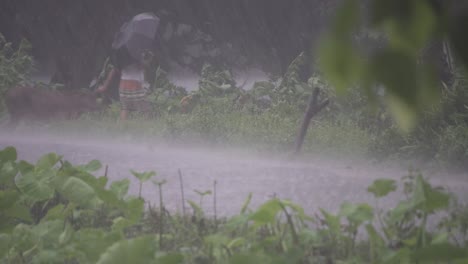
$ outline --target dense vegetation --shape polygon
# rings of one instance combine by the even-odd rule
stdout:
[[[467,225],[468,209],[457,203],[456,197],[438,187],[432,187],[420,174],[412,173],[402,179],[402,186],[398,186],[394,180],[378,179],[366,190],[375,196],[376,202],[399,188],[404,197],[394,209],[384,209],[366,204],[343,203],[339,212],[334,214],[322,209],[314,215],[307,214],[299,205],[287,200],[271,199],[253,211],[249,206],[249,196],[237,215],[227,218],[206,218],[201,202],[185,201],[192,211],[172,213],[165,211],[163,194],[165,179],[156,179],[154,172],[131,172],[141,183],[152,181],[159,189],[159,205],[152,205],[141,198],[127,195],[130,179],[108,183],[107,177],[91,174],[102,166],[96,159],[84,165],[75,166],[53,153],[42,156],[35,164],[17,160],[15,148],[9,147],[0,151],[0,242],[0,260],[4,263],[355,263],[429,263],[438,262],[465,263],[468,259],[468,229]],[[436,228],[428,226],[434,219],[437,223]],[[211,195],[210,190],[199,195],[204,196]]]

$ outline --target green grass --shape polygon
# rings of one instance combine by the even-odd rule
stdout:
[[[248,150],[263,152],[286,153],[292,151],[303,115],[298,111],[291,111],[288,115],[274,109],[260,113],[253,113],[248,110],[237,110],[230,106],[226,107],[221,100],[213,104],[197,107],[190,114],[174,113],[165,113],[159,116],[151,118],[145,118],[135,115],[125,122],[121,122],[118,118],[118,109],[114,105],[106,112],[99,114],[87,114],[76,120],[53,122],[45,129],[50,133],[69,136],[92,136],[96,137],[131,138],[142,140],[157,140],[172,143],[188,143],[212,146],[246,148]],[[344,117],[334,119],[320,118],[320,114],[312,121],[302,149],[304,153],[335,155],[356,155],[364,157],[369,149],[370,137],[368,132]]]

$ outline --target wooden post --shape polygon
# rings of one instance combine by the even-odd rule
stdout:
[[[294,154],[298,154],[300,151],[306,134],[312,118],[326,106],[328,105],[329,101],[328,99],[320,103],[318,103],[318,97],[320,92],[320,88],[315,88],[312,95],[311,96],[306,110],[304,114],[303,120],[295,143],[295,149]]]

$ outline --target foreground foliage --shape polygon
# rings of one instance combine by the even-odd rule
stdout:
[[[335,214],[322,209],[315,215],[309,215],[298,205],[287,200],[271,199],[255,210],[249,208],[250,196],[237,215],[219,220],[205,217],[201,202],[187,201],[193,211],[192,215],[172,215],[164,209],[162,188],[166,181],[152,182],[160,188],[160,207],[150,206],[144,211],[145,200],[127,195],[130,180],[126,179],[108,184],[106,176],[96,177],[91,173],[102,166],[96,159],[84,165],[75,166],[53,153],[45,155],[34,164],[18,161],[15,149],[9,146],[0,152],[0,259],[2,263],[417,263],[466,263],[468,259],[468,209],[455,201],[455,197],[441,188],[432,186],[419,174],[411,173],[403,179],[402,200],[393,208],[385,209],[365,204],[343,203],[339,212]],[[375,196],[377,202],[390,193],[397,191],[397,182],[389,179],[378,179],[367,190]],[[141,183],[140,188],[154,176],[154,172],[131,172]],[[199,192],[201,199],[212,192]],[[429,222],[438,222],[436,227],[429,228]]]

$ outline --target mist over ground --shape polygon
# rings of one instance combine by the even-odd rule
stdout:
[[[217,213],[222,216],[234,215],[238,213],[248,195],[252,192],[251,208],[255,208],[273,197],[290,200],[303,206],[307,213],[314,213],[320,208],[337,212],[343,202],[359,203],[366,202],[373,205],[375,198],[365,190],[377,179],[384,178],[399,180],[408,174],[409,164],[385,163],[376,163],[358,158],[334,158],[317,155],[293,156],[289,153],[261,153],[244,148],[204,147],[199,144],[172,144],[156,139],[143,141],[133,137],[109,138],[101,136],[94,137],[89,135],[85,137],[60,135],[55,136],[44,133],[22,132],[14,133],[0,133],[0,148],[16,146],[19,158],[33,162],[46,153],[55,152],[74,164],[84,164],[94,159],[100,160],[103,166],[95,175],[103,176],[107,165],[109,182],[127,178],[131,180],[130,194],[138,195],[138,181],[131,175],[130,169],[138,172],[153,171],[157,173],[153,180],[167,182],[163,187],[164,202],[167,208],[174,212],[181,212],[182,208],[180,183],[178,169],[182,172],[186,198],[198,202],[200,197],[195,190],[202,192],[209,190],[213,191],[213,185],[216,180],[216,193]],[[468,202],[466,173],[460,172],[427,169],[421,168],[420,172],[435,185],[442,185],[459,196],[461,202]],[[146,201],[153,204],[159,204],[157,187],[152,182],[146,182],[143,187],[142,194]],[[380,206],[387,208],[394,205],[400,200],[402,187],[399,185],[399,191],[380,201]],[[203,208],[209,214],[213,215],[213,195],[207,195],[203,200]]]

